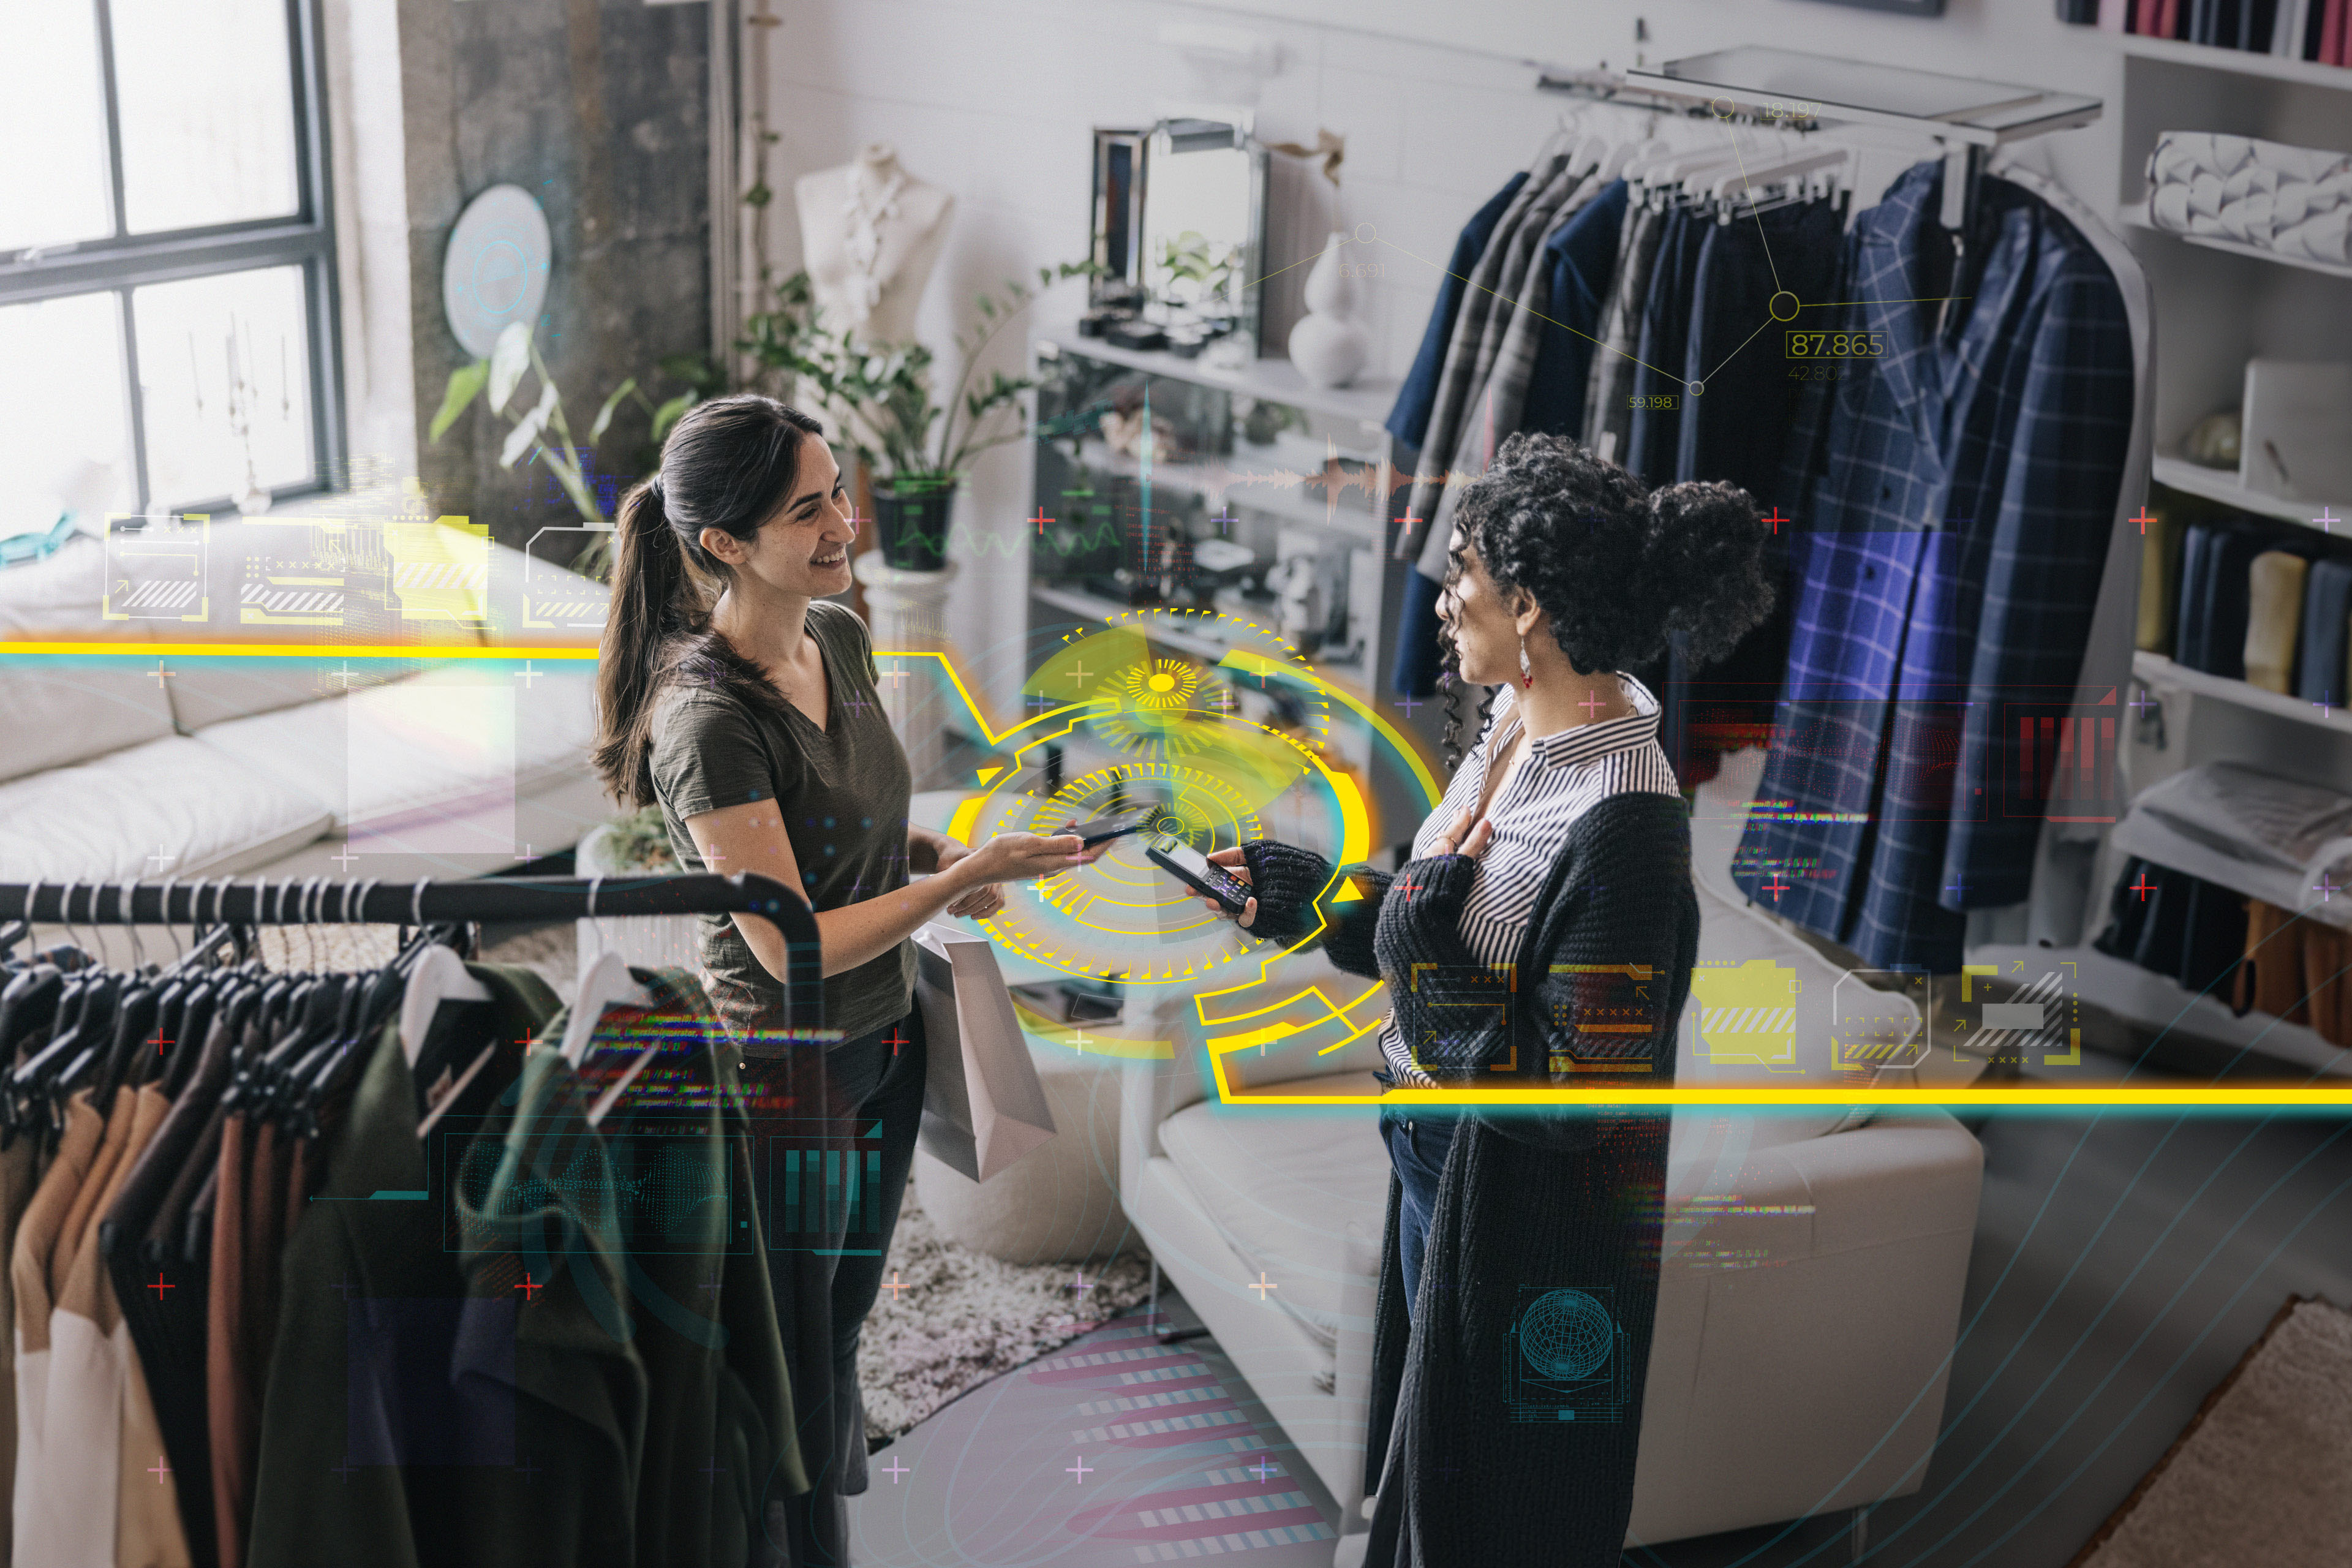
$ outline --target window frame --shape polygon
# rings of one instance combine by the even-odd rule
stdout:
[[[287,14],[297,201],[294,215],[138,236],[127,235],[123,142],[112,31],[113,0],[82,0],[92,7],[97,27],[113,237],[0,253],[0,306],[96,293],[111,294],[122,349],[120,368],[127,413],[137,508],[220,513],[236,510],[229,497],[158,498],[152,494],[132,290],[144,285],[294,264],[303,279],[313,470],[309,479],[270,492],[278,500],[330,491],[348,470],[335,240],[324,96],[325,67],[318,0],[281,0]]]

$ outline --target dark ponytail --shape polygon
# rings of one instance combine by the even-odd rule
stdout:
[[[1455,521],[1499,591],[1525,590],[1549,614],[1554,637],[1579,673],[1630,670],[1658,659],[1675,635],[1696,668],[1717,661],[1769,613],[1774,596],[1761,561],[1768,532],[1752,496],[1727,483],[1681,483],[1650,494],[1625,470],[1557,436],[1516,434],[1505,441],[1488,470],[1462,492]]]
[[[601,642],[596,689],[599,733],[592,760],[609,794],[624,805],[641,807],[655,803],[650,761],[655,698],[669,673],[680,639],[707,627],[709,610],[731,573],[699,543],[702,530],[712,526],[747,542],[791,496],[805,437],[822,433],[817,421],[770,397],[744,394],[705,402],[688,411],[667,437],[657,475],[626,493],[620,507],[608,620]]]

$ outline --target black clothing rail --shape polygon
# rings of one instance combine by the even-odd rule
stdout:
[[[52,881],[0,884],[0,922],[17,919],[51,925],[245,925],[524,923],[589,918],[742,912],[763,916],[783,934],[787,951],[786,995],[791,1024],[804,1029],[822,1024],[822,952],[818,929],[807,903],[779,881],[756,873],[630,878],[491,878],[406,883],[359,879],[207,879],[123,882]]]

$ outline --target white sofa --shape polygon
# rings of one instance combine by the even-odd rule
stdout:
[[[1862,1505],[1917,1489],[1939,1424],[1982,1175],[1976,1139],[1940,1110],[1882,1116],[1855,1128],[1843,1108],[1787,1113],[1677,1111],[1672,1128],[1664,1262],[1629,1543],[1658,1542]],[[1340,1564],[1360,1561],[1367,1510],[1361,1483],[1376,1280],[1390,1165],[1370,1107],[1219,1104],[1196,1051],[1164,1064],[1131,1064],[1122,1089],[1121,1204],[1156,1258],[1341,1506]],[[1713,1060],[1687,1008],[1677,1067],[1680,1081],[1785,1080],[1790,1068],[1825,1082],[1838,971],[1759,919],[1701,889],[1703,965],[1767,959],[1793,972],[1797,1062],[1768,1068]],[[1252,1092],[1376,1093],[1370,1035],[1329,1057],[1284,1063],[1246,1051],[1227,1059]],[[1303,984],[1323,961],[1303,954],[1282,961]],[[1911,1005],[1882,997],[1880,1014]]]
[[[612,812],[591,772],[593,661],[530,658],[533,649],[593,642],[607,590],[482,539],[450,531],[446,562],[417,561],[440,535],[411,531],[392,562],[367,527],[278,517],[144,541],[79,536],[47,559],[0,570],[0,881],[91,882],[210,878],[375,878],[394,883],[479,875],[566,848]],[[93,643],[159,652],[100,656],[26,653],[25,643]],[[558,601],[570,625],[522,626],[526,572],[541,620]],[[318,655],[261,657],[238,651],[248,644],[317,645]],[[407,658],[348,659],[334,645],[399,646]],[[513,647],[513,659],[452,657],[485,646]]]

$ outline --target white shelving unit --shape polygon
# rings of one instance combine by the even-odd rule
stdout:
[[[2352,737],[2352,711],[2342,706],[2323,707],[2289,695],[2273,692],[2240,680],[2195,670],[2154,652],[2140,649],[2134,656],[2134,674],[2153,689],[2180,690],[2230,703],[2243,709]]]
[[[2200,465],[2175,455],[2158,453],[2152,460],[2152,478],[2160,484],[2250,513],[2311,528],[2318,531],[2352,539],[2352,500],[2323,503],[2277,496],[2245,487],[2232,472]]]
[[[2352,278],[2352,267],[2293,255],[2222,237],[2192,234],[2167,228],[2153,222],[2142,205],[2126,205],[2118,215],[2123,224],[2168,236],[2183,242],[2230,254],[2254,258],[2334,277]]]
[[[2182,64],[2199,68],[2334,89],[2352,88],[2352,69],[2343,67],[2196,44],[2179,40],[2126,34],[2119,38],[2126,55]]]

